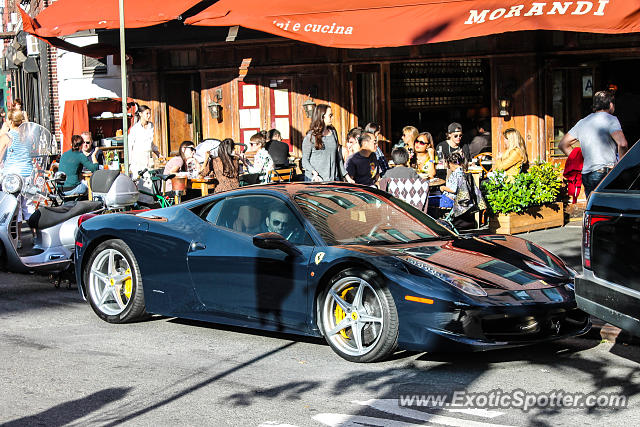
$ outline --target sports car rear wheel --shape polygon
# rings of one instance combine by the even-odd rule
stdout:
[[[395,349],[398,335],[398,319],[397,312],[393,298],[387,288],[373,272],[353,269],[347,269],[333,278],[327,287],[321,299],[320,323],[325,338],[334,351],[347,360],[355,362],[374,362],[385,358]]]
[[[146,314],[142,284],[138,265],[129,246],[119,239],[114,239],[103,242],[96,247],[85,266],[84,277],[89,301],[96,314],[105,321],[112,323],[124,323],[139,320]]]

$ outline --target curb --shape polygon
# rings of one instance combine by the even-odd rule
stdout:
[[[624,331],[619,328],[592,316],[592,328],[585,336],[602,340],[614,343],[622,343],[632,345],[640,345],[640,338],[634,336],[625,331]]]

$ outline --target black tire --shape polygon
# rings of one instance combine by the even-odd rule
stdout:
[[[380,361],[388,357],[395,349],[397,344],[399,324],[396,306],[392,296],[382,279],[374,271],[352,268],[341,271],[331,279],[318,299],[318,324],[327,342],[338,355],[349,361],[363,363]],[[362,288],[359,306],[356,300],[360,288]],[[343,322],[351,323],[341,329],[339,325]],[[355,333],[359,329],[360,341],[359,345]],[[341,299],[342,305],[336,299],[336,295]]]
[[[117,238],[100,243],[93,251],[84,267],[83,278],[86,289],[87,299],[95,313],[102,319],[110,323],[125,323],[139,321],[148,316],[145,310],[144,295],[142,281],[138,264],[133,253],[127,244]],[[107,276],[112,275],[115,280],[111,280],[110,285],[97,274]],[[109,274],[109,257],[113,254],[113,271]],[[118,284],[119,278],[129,276],[130,284],[124,279]],[[104,289],[101,296],[100,291],[101,285]],[[107,264],[105,273],[105,256]],[[112,295],[107,295],[108,291]]]

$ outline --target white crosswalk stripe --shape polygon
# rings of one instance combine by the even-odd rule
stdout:
[[[373,426],[396,427],[420,427],[436,425],[441,425],[457,427],[511,427],[503,424],[496,424],[473,420],[468,417],[464,418],[458,418],[419,410],[399,405],[399,399],[371,399],[363,401],[352,401],[352,403],[394,416],[417,421],[417,423],[388,418],[382,416],[371,416],[334,413],[321,413],[312,417],[313,420],[330,427],[352,427]],[[505,414],[499,411],[472,408],[424,407],[423,409],[439,411],[445,411],[451,414],[461,414],[478,418],[493,419]],[[265,422],[258,427],[296,427],[289,424],[280,424],[276,422]]]
[[[417,424],[380,418],[366,416],[330,413],[322,413],[311,417],[315,420],[330,427],[357,427],[370,426],[393,427],[422,427],[427,425],[425,424]]]
[[[431,413],[400,406],[397,399],[372,399],[365,401],[355,401],[353,402],[363,406],[367,406],[380,411],[395,415],[436,424],[459,427],[502,427],[503,425],[487,423],[464,419],[460,419]],[[494,418],[502,413],[496,415],[492,413],[497,411],[486,411],[473,414],[489,418]]]

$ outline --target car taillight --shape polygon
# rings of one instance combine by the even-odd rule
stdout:
[[[78,219],[78,227],[84,222],[89,219],[94,217],[98,215],[94,213],[88,213],[81,215]]]
[[[604,221],[609,221],[614,218],[609,216],[597,215],[585,214],[583,221],[583,264],[584,268],[591,269],[591,263],[590,254],[592,243],[592,237],[593,227],[596,223]]]

